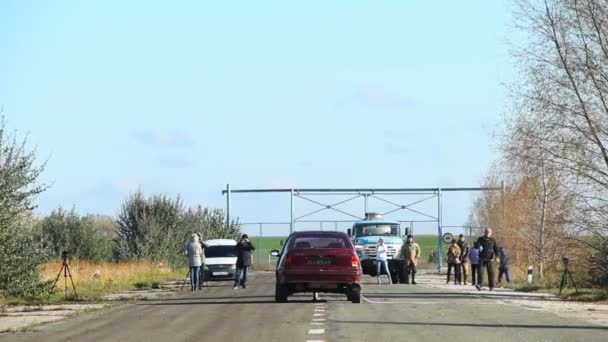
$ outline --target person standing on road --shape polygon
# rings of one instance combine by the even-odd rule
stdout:
[[[190,269],[190,278],[192,292],[200,288],[200,280],[201,268],[203,257],[203,250],[197,234],[193,233],[190,239],[186,244],[186,252]]]
[[[377,283],[380,284],[380,277],[383,265],[386,271],[389,282],[389,284],[392,284],[391,276],[390,271],[388,265],[388,250],[384,243],[384,239],[379,239],[376,251],[377,278]]]
[[[237,257],[235,277],[234,289],[238,289],[239,284],[243,288],[247,288],[247,275],[248,269],[252,263],[252,253],[255,249],[254,245],[249,240],[247,234],[243,234],[238,242],[235,247],[237,251]]]
[[[401,254],[404,260],[404,271],[406,279],[405,282],[406,284],[410,284],[409,277],[411,272],[411,284],[416,284],[415,277],[417,270],[417,266],[421,253],[419,245],[415,242],[412,235],[407,235],[406,243],[402,245],[401,250]]]
[[[201,247],[203,251],[202,256],[201,265],[199,269],[200,270],[199,275],[199,285],[198,289],[201,290],[204,282],[206,281],[206,275],[204,271],[204,266],[206,261],[205,258],[205,251],[207,247],[202,238],[202,234],[196,233],[198,237]]]
[[[448,262],[447,279],[446,284],[449,284],[451,277],[451,270],[454,269],[454,285],[456,285],[459,278],[460,280],[460,256],[461,252],[456,240],[452,240],[452,241],[447,253]]]
[[[483,278],[484,268],[487,273],[488,277],[488,285],[491,292],[494,288],[494,283],[495,279],[494,274],[494,262],[499,253],[498,245],[495,239],[491,237],[492,233],[492,229],[488,228],[485,228],[484,235],[478,238],[477,242],[479,243],[481,251],[480,252],[480,266],[478,276],[478,281],[476,286],[477,290],[482,290],[483,284]]]
[[[472,285],[477,286],[477,276],[479,272],[480,264],[479,266],[479,262],[480,246],[478,241],[474,242],[474,246],[469,251],[469,259],[471,267]]]
[[[467,285],[467,263],[469,251],[469,247],[463,234],[459,234],[459,239],[457,243],[461,251],[460,258],[460,263],[461,271],[460,275],[463,279],[458,279],[459,284],[462,280],[463,285]]]
[[[510,257],[508,252],[505,247],[500,247],[499,250],[499,263],[498,284],[501,285],[502,283],[502,279],[503,275],[505,276],[507,283],[510,283]]]

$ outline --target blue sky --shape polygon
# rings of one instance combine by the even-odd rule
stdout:
[[[58,206],[75,207],[82,212],[116,214],[122,200],[133,190],[181,194],[187,204],[224,205],[221,189],[229,182],[235,188],[280,187],[398,187],[477,186],[496,154],[492,139],[507,101],[503,83],[511,81],[513,67],[508,57],[509,1],[220,1],[5,1],[0,2],[0,99],[9,127],[28,134],[42,159],[49,158],[44,180],[54,185],[38,200],[43,214]],[[235,211],[244,221],[287,220],[284,197],[247,198],[234,197]],[[462,224],[467,216],[472,194],[449,195],[444,204],[446,224]]]

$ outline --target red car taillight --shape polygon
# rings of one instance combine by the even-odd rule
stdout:
[[[357,255],[356,254],[352,254],[351,257],[351,263],[352,267],[358,267],[359,265],[359,259]]]
[[[288,266],[292,264],[293,263],[293,259],[292,256],[288,255],[285,258],[284,262],[284,266]]]

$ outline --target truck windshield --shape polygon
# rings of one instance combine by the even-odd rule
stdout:
[[[205,257],[209,258],[232,257],[237,257],[237,250],[236,252],[235,246],[221,245],[216,245],[218,246],[210,246],[204,249]]]
[[[355,236],[394,236],[398,235],[398,226],[394,225],[379,225],[373,224],[375,225],[360,225],[355,228]]]

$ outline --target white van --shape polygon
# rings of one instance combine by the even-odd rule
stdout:
[[[234,239],[213,239],[205,241],[205,263],[203,268],[205,280],[214,279],[221,279],[234,278],[236,269],[237,252],[235,247],[237,243]]]

